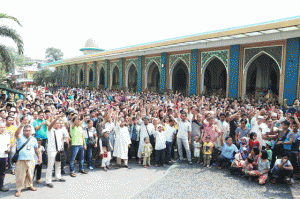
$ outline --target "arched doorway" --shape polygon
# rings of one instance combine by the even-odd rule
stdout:
[[[184,95],[187,95],[188,93],[189,74],[188,69],[186,65],[183,61],[180,60],[174,67],[172,75],[172,87],[173,93],[177,93],[175,92],[177,91]]]
[[[105,87],[105,74],[103,66],[100,70],[99,78],[98,83],[99,81],[99,86],[103,88]]]
[[[149,68],[148,70],[147,79],[147,89],[148,87],[151,92],[159,92],[160,84],[160,72],[158,67],[156,63],[152,63]]]
[[[209,62],[205,67],[204,65],[204,74],[203,89],[202,87],[203,94],[208,95],[218,95],[224,97],[225,97],[226,93],[227,77],[227,73],[226,68],[222,61],[217,58],[215,58]]]
[[[274,99],[278,99],[279,89],[279,85],[280,71],[278,65],[271,56],[268,55],[264,53],[260,55],[250,63],[246,69],[246,74],[245,72],[246,80],[245,91],[247,99],[248,98],[252,98],[259,99],[264,98],[268,96]],[[269,90],[271,94],[272,95],[267,95]]]
[[[83,70],[81,68],[79,78],[79,84],[82,85],[83,85]]]
[[[112,73],[112,77],[111,79],[112,83],[111,86],[112,84],[112,89],[118,89],[119,81],[120,83],[119,76],[119,70],[117,66],[115,66]]]
[[[132,64],[129,68],[129,70],[127,76],[127,87],[130,92],[137,92],[137,88],[138,76],[136,68],[134,64]]]
[[[91,68],[89,71],[89,76],[88,81],[89,79],[88,83],[89,81],[89,86],[93,86],[93,71]]]

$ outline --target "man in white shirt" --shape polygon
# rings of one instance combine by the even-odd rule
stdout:
[[[191,124],[187,119],[187,113],[183,112],[181,115],[181,119],[179,118],[175,118],[175,120],[177,123],[178,130],[177,137],[178,150],[180,158],[179,162],[181,163],[183,160],[183,150],[182,146],[183,144],[186,151],[187,157],[190,165],[192,164],[191,157],[191,152],[190,148],[192,132]]]
[[[226,115],[223,113],[221,113],[219,118],[220,120],[216,120],[217,125],[223,135],[224,136],[218,136],[218,134],[216,131],[216,135],[217,139],[215,143],[214,148],[217,149],[213,151],[213,159],[215,159],[221,154],[222,148],[221,139],[223,139],[223,143],[225,143],[225,138],[229,136],[230,131],[230,127],[226,120],[225,121]]]
[[[257,139],[259,142],[261,146],[265,146],[265,142],[267,141],[263,140],[262,135],[265,134],[266,128],[267,130],[267,125],[264,123],[263,122],[264,117],[262,116],[258,116],[256,120],[256,116],[255,118],[254,116],[251,122],[251,132],[255,132],[257,135]]]
[[[46,186],[50,188],[54,187],[52,183],[52,174],[54,163],[55,165],[55,179],[61,182],[65,182],[66,180],[61,178],[61,161],[57,161],[55,160],[56,158],[57,152],[63,151],[64,147],[63,132],[60,128],[60,122],[58,122],[58,119],[60,119],[61,115],[59,115],[53,121],[48,128],[48,134],[47,132],[48,142],[47,148],[48,160],[48,165],[46,173]]]
[[[7,161],[8,153],[10,149],[10,135],[7,133],[5,133],[5,125],[4,123],[0,123],[0,191],[5,192],[6,192],[10,190],[8,188],[4,186],[5,170]]]

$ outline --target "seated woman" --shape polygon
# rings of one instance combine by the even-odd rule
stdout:
[[[293,167],[290,161],[289,160],[289,155],[288,153],[284,153],[281,158],[282,159],[277,159],[272,170],[271,169],[272,176],[273,178],[272,183],[275,183],[280,181],[284,181],[288,184],[291,184],[291,179],[293,175]]]

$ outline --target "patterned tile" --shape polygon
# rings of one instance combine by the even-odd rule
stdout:
[[[299,44],[299,38],[298,38],[287,39],[286,56],[285,71],[284,92],[284,99],[285,99],[289,100],[287,101],[288,105],[294,104],[293,103],[294,99],[296,99],[297,95],[297,85],[298,79],[299,53],[299,49],[300,51]]]
[[[191,51],[191,62],[190,67],[191,65],[190,80],[190,95],[196,95],[196,90],[197,80],[196,82],[197,76],[197,72],[198,56],[198,51],[199,50],[195,49]]]
[[[227,70],[228,68],[229,52],[228,50],[222,50],[220,51],[216,51],[202,52],[201,55],[201,70],[202,72],[203,68],[208,61],[213,57],[215,56],[219,58],[224,64]]]
[[[238,85],[239,69],[239,65],[240,49],[240,45],[232,45],[234,46],[230,46],[230,57],[229,76],[229,98],[237,98],[238,96]]]

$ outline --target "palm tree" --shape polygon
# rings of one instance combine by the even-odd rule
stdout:
[[[7,26],[3,25],[0,25],[0,36],[11,38],[17,45],[18,51],[19,54],[23,54],[24,48],[23,40],[17,32],[16,30],[12,29]],[[13,67],[12,60],[10,56],[9,49],[4,45],[0,44],[0,61],[2,62],[6,72],[7,72]],[[3,19],[10,19],[14,21],[20,25],[21,26],[22,26],[19,21],[19,20],[14,17],[10,16],[6,14],[0,13],[0,20]]]

